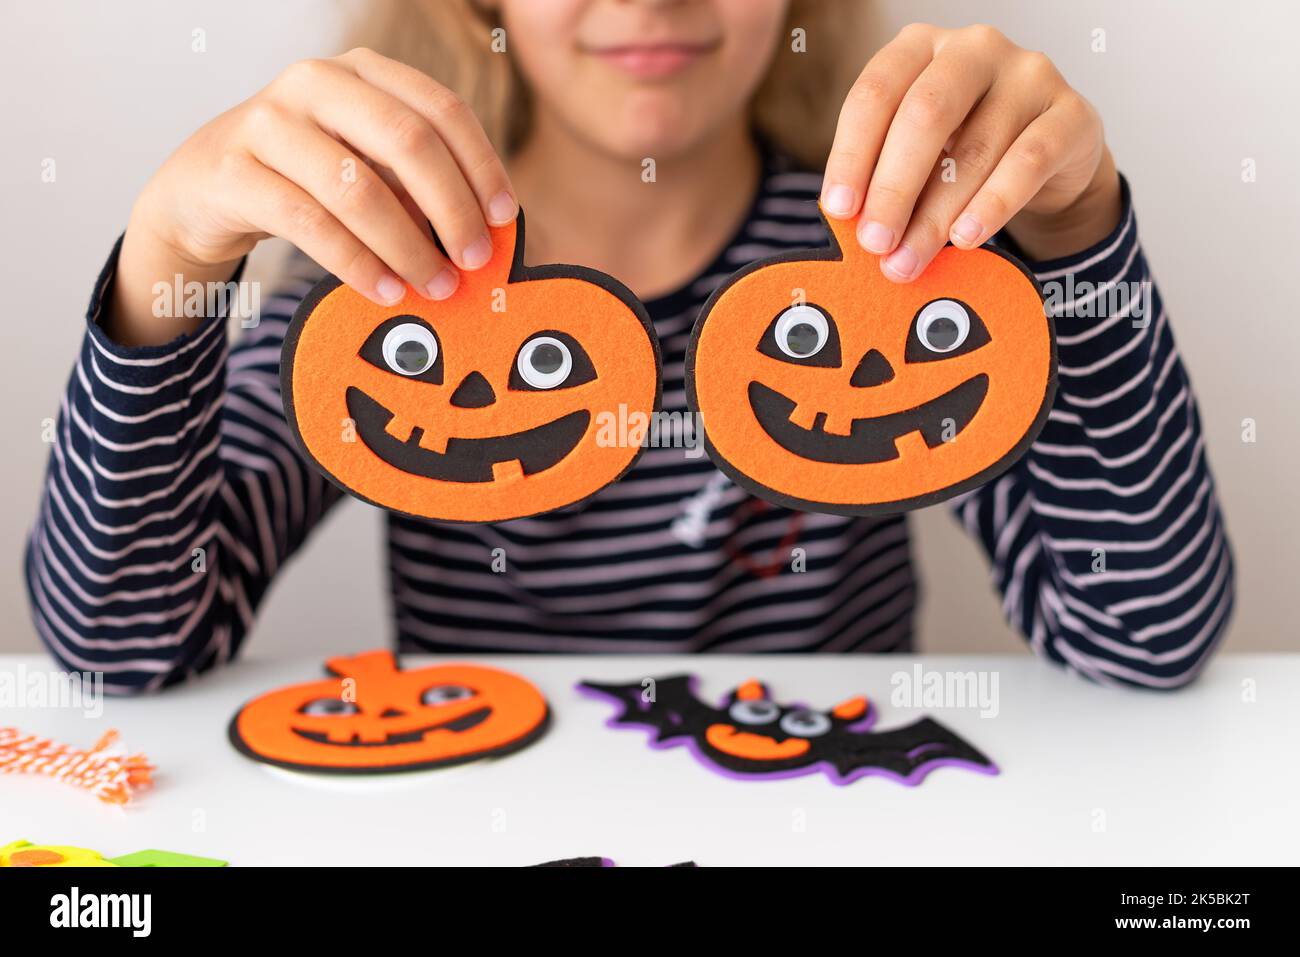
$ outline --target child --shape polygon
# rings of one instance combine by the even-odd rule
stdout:
[[[1041,281],[1077,291],[1057,303],[1060,382],[1050,420],[1026,456],[1005,474],[955,502],[957,516],[989,553],[1006,614],[1039,654],[1097,680],[1170,690],[1194,677],[1223,633],[1234,595],[1232,563],[1189,384],[1157,295],[1100,318],[1072,318],[1097,291],[1150,282],[1127,192],[1105,145],[1100,118],[1041,54],[1025,52],[991,28],[907,27],[863,66],[847,98],[832,99],[829,71],[855,34],[851,3],[768,0],[688,0],[670,4],[605,0],[432,0],[394,12],[396,39],[423,43],[428,66],[455,83],[461,98],[420,71],[365,49],[292,66],[267,88],[195,132],[146,185],[92,295],[86,339],[69,385],[26,566],[33,611],[41,636],[66,667],[102,671],[113,691],[154,691],[233,657],[272,578],[342,495],[299,457],[284,422],[277,368],[287,318],[323,268],[380,304],[397,303],[407,288],[438,301],[488,258],[487,229],[528,208],[528,261],[585,263],[620,278],[644,300],[664,350],[664,409],[683,410],[683,353],[699,305],[728,274],[757,257],[827,242],[815,205],[857,222],[857,235],[891,281],[911,282],[946,242],[969,249],[995,238],[1028,262]],[[481,652],[890,651],[910,648],[915,595],[906,522],[795,513],[751,499],[690,449],[650,448],[626,477],[581,507],[499,525],[446,525],[387,516],[397,640],[402,650]],[[257,242],[276,234],[307,254],[254,327],[228,348],[223,316],[155,315],[154,283],[229,281]],[[818,140],[818,116],[839,110],[831,149]],[[790,570],[793,545],[806,554],[806,570]],[[509,556],[504,573],[491,564],[497,548]]]

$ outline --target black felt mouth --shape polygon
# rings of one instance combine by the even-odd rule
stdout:
[[[483,438],[450,438],[443,453],[424,448],[419,443],[424,431],[417,426],[405,442],[396,438],[385,430],[394,413],[353,385],[346,392],[347,407],[362,442],[384,461],[405,472],[443,481],[470,483],[492,482],[494,463],[519,460],[525,475],[538,473],[555,465],[569,454],[585,434],[590,418],[588,410],[578,410],[544,425],[513,434]]]
[[[481,724],[491,713],[491,707],[484,707],[444,723],[436,723],[415,730],[388,735],[383,741],[363,741],[355,739],[343,742],[331,740],[325,733],[293,728],[294,733],[313,742],[344,747],[381,747],[419,742],[429,733],[436,730],[462,732]]]
[[[850,435],[837,435],[824,432],[825,413],[819,413],[811,429],[805,429],[789,420],[796,407],[795,401],[756,381],[750,383],[748,393],[751,407],[759,424],[783,448],[809,460],[839,464],[864,464],[888,461],[898,457],[895,439],[918,430],[929,448],[934,448],[962,431],[978,411],[987,393],[989,376],[980,373],[946,393],[915,408],[885,415],[853,420]]]

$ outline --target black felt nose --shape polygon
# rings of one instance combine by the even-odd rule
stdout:
[[[388,707],[380,714],[380,718],[389,718],[404,717],[406,712],[396,708]]]
[[[863,356],[856,368],[850,381],[851,385],[855,387],[872,387],[886,383],[894,378],[894,372],[889,362],[878,350],[872,349]]]
[[[480,408],[489,406],[495,402],[495,394],[490,384],[484,376],[477,371],[473,371],[461,382],[452,395],[450,401],[453,406],[464,408]]]

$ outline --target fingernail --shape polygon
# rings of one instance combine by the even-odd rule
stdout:
[[[894,234],[892,230],[880,223],[872,221],[867,223],[858,230],[859,243],[868,251],[877,254],[884,254],[893,246]]]
[[[455,271],[450,268],[444,268],[426,285],[425,290],[429,297],[436,300],[446,299],[454,292],[458,284],[458,277]]]
[[[983,227],[974,217],[968,214],[964,214],[956,221],[951,230],[951,236],[968,245],[973,245],[978,242],[983,232]]]
[[[405,284],[395,276],[387,275],[378,280],[376,284],[376,292],[379,298],[387,305],[392,305],[400,301],[405,296]]]
[[[492,249],[491,244],[486,236],[481,236],[462,250],[461,263],[464,268],[472,270],[485,265],[491,257]]]
[[[883,261],[883,266],[900,279],[910,279],[916,271],[919,264],[919,257],[912,249],[904,245],[900,247]]]
[[[844,217],[850,215],[853,210],[854,191],[849,187],[841,184],[836,184],[826,189],[823,194],[822,203],[825,210],[833,216]]]
[[[513,220],[517,212],[517,205],[513,196],[508,191],[502,191],[489,201],[488,208],[488,215],[493,225],[503,225]]]

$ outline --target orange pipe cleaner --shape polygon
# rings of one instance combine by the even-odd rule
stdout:
[[[113,747],[119,738],[117,730],[107,731],[91,749],[84,750],[22,733],[17,728],[0,728],[0,774],[13,773],[42,774],[91,791],[103,802],[120,805],[127,804],[136,790],[151,785],[154,767],[143,754],[125,755],[120,747]]]

